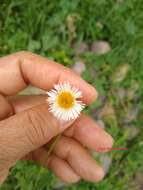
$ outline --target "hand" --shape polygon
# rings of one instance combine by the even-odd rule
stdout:
[[[71,70],[61,65],[40,56],[27,52],[19,52],[15,54],[0,58],[0,183],[2,183],[7,177],[9,169],[20,159],[32,159],[38,162],[43,166],[49,168],[57,176],[62,180],[66,182],[76,182],[82,178],[89,181],[98,181],[102,179],[104,175],[103,169],[97,163],[90,155],[84,147],[99,151],[105,151],[102,149],[100,150],[99,147],[106,147],[111,148],[114,139],[102,129],[89,117],[83,114],[73,123],[73,121],[67,122],[59,122],[48,110],[48,105],[45,101],[46,97],[45,95],[33,96],[24,96],[16,97],[15,95],[28,85],[36,86],[47,91],[52,88],[54,84],[68,80],[72,85],[80,89],[83,93],[83,102],[89,104],[95,101],[97,94],[95,89],[84,81]],[[64,132],[61,138],[54,148],[53,152],[48,156],[47,152],[43,145],[47,144],[52,138],[63,132]]]

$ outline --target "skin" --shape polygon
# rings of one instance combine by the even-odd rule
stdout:
[[[7,176],[10,168],[20,159],[27,159],[34,160],[50,170],[63,181],[69,183],[74,183],[82,179],[94,182],[100,181],[104,176],[104,172],[102,168],[91,156],[86,148],[103,152],[103,147],[111,148],[113,143],[112,137],[102,129],[89,117],[83,114],[81,114],[77,120],[68,122],[63,122],[56,119],[48,110],[48,105],[46,102],[46,96],[44,95],[32,96],[34,95],[26,96],[16,96],[16,94],[29,85],[35,86],[47,91],[54,87],[52,85],[62,82],[69,81],[74,86],[80,89],[83,93],[83,102],[88,105],[97,99],[97,92],[92,86],[88,84],[71,70],[59,64],[37,55],[23,51],[0,58],[0,136],[0,183],[3,183]],[[54,148],[49,157],[47,151],[43,146],[60,133],[62,133],[62,136]]]

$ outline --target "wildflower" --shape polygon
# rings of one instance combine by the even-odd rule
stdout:
[[[69,82],[65,82],[63,83],[62,83],[54,85],[54,89],[50,90],[52,91],[47,92],[48,96],[49,96],[47,100],[49,104],[49,111],[53,113],[53,115],[59,119],[67,121],[74,119],[75,119],[79,116],[81,111],[83,110],[85,106],[79,98],[82,98],[82,92],[78,89],[72,86],[71,86]]]

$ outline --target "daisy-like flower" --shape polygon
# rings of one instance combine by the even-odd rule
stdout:
[[[83,104],[81,100],[79,100],[82,96],[82,92],[78,89],[72,86],[71,86],[69,82],[66,82],[62,83],[54,85],[54,89],[50,90],[52,91],[47,92],[48,96],[49,96],[47,100],[49,104],[49,111],[53,113],[53,115],[59,119],[67,121],[74,119],[75,119],[79,116],[80,112],[84,109],[85,105],[86,104]]]

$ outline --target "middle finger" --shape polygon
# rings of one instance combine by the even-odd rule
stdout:
[[[72,127],[65,131],[64,135],[67,136],[72,137],[74,138],[85,146],[91,149],[95,150],[99,152],[104,152],[108,150],[112,147],[113,142],[113,138],[106,132],[100,127],[89,117],[83,114],[80,115],[80,116],[75,122]],[[29,95],[31,96],[19,96],[15,98],[10,99],[11,102],[15,111],[15,113],[23,111],[32,107],[36,106],[40,104],[46,103],[46,100],[47,96],[43,95],[33,95],[35,96]]]

